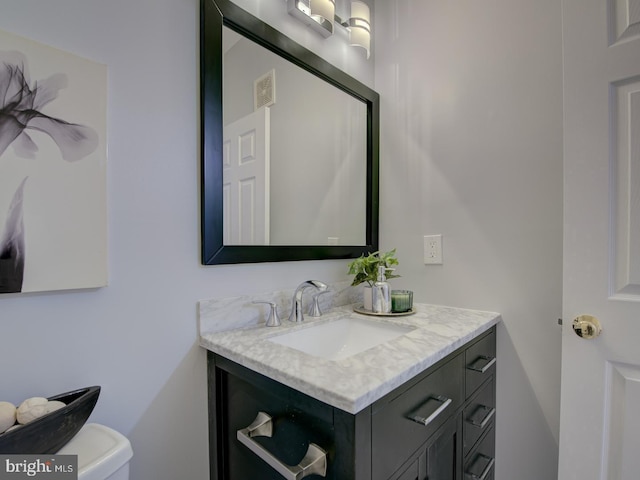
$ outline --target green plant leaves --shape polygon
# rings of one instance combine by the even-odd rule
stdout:
[[[351,285],[355,286],[365,282],[372,286],[377,280],[379,266],[383,266],[387,268],[398,265],[398,261],[396,257],[396,250],[395,248],[387,252],[381,253],[377,251],[366,256],[364,254],[360,257],[352,261],[348,266],[348,273],[355,276]],[[386,275],[386,279],[396,278],[400,276],[388,271]]]

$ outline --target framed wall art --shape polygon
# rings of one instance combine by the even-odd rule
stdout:
[[[102,287],[107,284],[106,129],[107,77],[106,66],[58,49],[0,30],[0,294]]]

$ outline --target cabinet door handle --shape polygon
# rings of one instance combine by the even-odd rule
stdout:
[[[294,466],[290,466],[282,462],[256,441],[251,438],[261,436],[271,437],[273,432],[273,426],[272,417],[264,412],[259,412],[252,424],[245,428],[237,431],[237,439],[287,480],[300,480],[311,475],[326,476],[327,462],[326,455],[326,451],[316,444],[310,443],[307,451],[304,457],[298,465]]]
[[[496,359],[497,358],[483,355],[480,355],[473,363],[467,366],[467,369],[478,372],[483,374],[496,363]],[[481,366],[477,365],[480,364]],[[481,364],[484,363],[484,365]]]
[[[478,457],[482,458],[488,462],[485,467],[479,475],[469,472],[465,473],[466,477],[475,480],[485,480],[491,471],[495,463],[495,459],[482,454],[478,454]]]
[[[491,408],[483,405],[479,405],[479,406],[473,414],[467,421],[470,424],[475,427],[482,429],[484,429],[491,419],[495,414],[496,410],[495,408]],[[481,420],[477,420],[476,416],[481,411],[486,412]]]
[[[439,395],[430,397],[425,404],[432,400],[440,402],[441,404],[438,408],[429,415],[425,417],[425,416],[421,414],[419,409],[409,414],[408,418],[413,421],[425,426],[429,425],[432,422],[452,403],[452,399]]]

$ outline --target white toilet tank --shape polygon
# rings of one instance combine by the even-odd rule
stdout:
[[[57,454],[78,455],[78,480],[129,480],[129,462],[133,454],[129,440],[118,432],[108,427],[98,424],[90,423],[83,426],[80,430]]]

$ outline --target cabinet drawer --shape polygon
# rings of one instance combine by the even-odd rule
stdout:
[[[493,480],[495,468],[495,429],[492,424],[486,435],[472,452],[464,465],[464,480]]]
[[[419,462],[420,461],[416,460],[398,477],[397,476],[396,480],[419,480]]]
[[[463,397],[462,372],[464,364],[464,355],[460,354],[449,361],[392,400],[372,416],[372,463],[373,479],[386,479],[401,466],[410,454],[418,449],[456,410],[462,403]]]
[[[493,426],[495,422],[495,381],[493,376],[490,381],[484,385],[478,394],[471,399],[463,411],[463,440],[464,456],[466,457],[469,452],[481,436]]]
[[[495,329],[492,329],[489,334],[468,348],[465,353],[465,386],[466,398],[469,398],[489,377],[495,373],[496,347]]]

